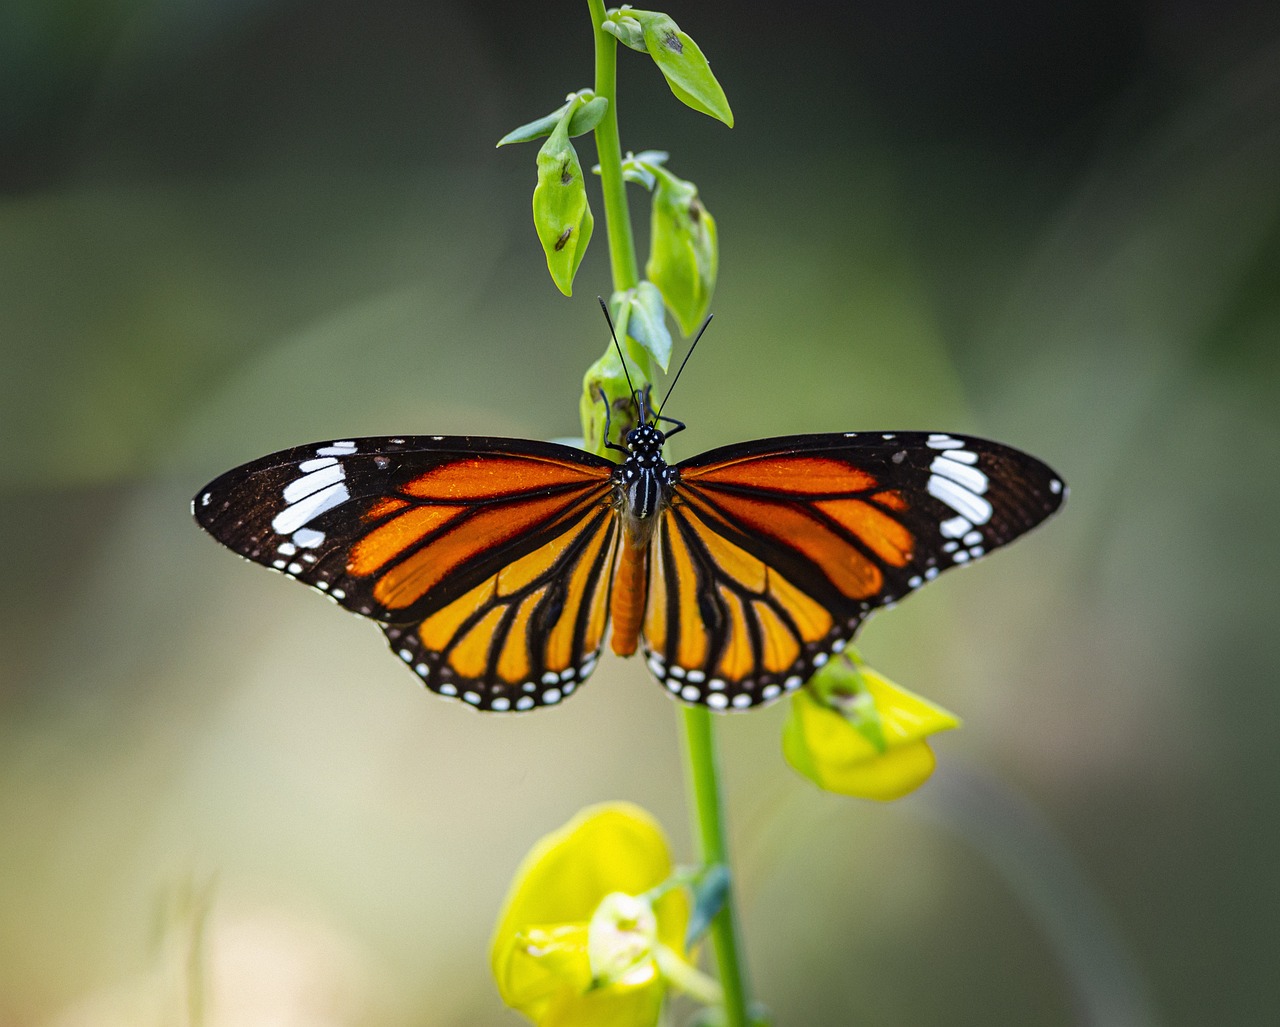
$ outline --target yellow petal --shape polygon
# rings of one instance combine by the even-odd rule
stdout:
[[[658,1022],[665,990],[660,980],[656,976],[651,984],[630,988],[615,986],[601,989],[582,995],[565,994],[548,1008],[542,1017],[535,1020],[539,1027],[652,1027]]]
[[[492,940],[491,957],[493,973],[504,1002],[538,1023],[645,1023],[653,1020],[593,1019],[597,1011],[616,1000],[626,1009],[647,1011],[660,1008],[663,983],[655,973],[650,983],[631,982],[593,990],[587,951],[587,926],[600,903],[612,892],[640,896],[666,879],[673,869],[668,845],[659,825],[646,811],[627,803],[611,803],[584,809],[563,827],[538,841],[520,866],[511,885]],[[683,953],[683,934],[688,920],[688,903],[682,891],[673,889],[653,903],[660,940]],[[578,1019],[558,1019],[571,1007]],[[656,988],[657,998],[641,993]]]
[[[884,734],[889,746],[923,739],[934,733],[959,727],[961,722],[958,717],[941,707],[909,691],[884,677],[866,666],[860,668],[863,678],[880,714]]]
[[[495,956],[494,971],[501,996],[506,1004],[539,1021],[549,1007],[557,1002],[562,993],[577,994],[590,989],[591,973],[587,951],[588,932],[585,924],[565,924],[548,927],[533,927],[517,932],[510,938],[500,961]]]
[[[783,736],[784,755],[794,768],[820,787],[837,793],[879,800],[897,799],[921,785],[932,773],[936,761],[925,739],[931,734],[959,726],[956,716],[891,682],[871,669],[861,666],[860,671],[865,690],[874,703],[883,749],[843,713],[819,701],[808,688],[795,692]]]
[[[609,803],[586,808],[561,828],[541,838],[522,861],[509,890],[494,936],[504,935],[523,925],[590,921],[597,906],[611,891],[639,895],[669,877],[672,865],[667,842],[658,823],[640,807],[625,803]]]

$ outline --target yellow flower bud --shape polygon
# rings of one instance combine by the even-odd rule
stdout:
[[[960,726],[956,716],[904,689],[869,668],[838,659],[821,670],[807,686],[793,694],[789,714],[783,730],[783,753],[792,767],[822,788],[836,793],[885,801],[899,798],[923,784],[934,770],[935,758],[926,740],[929,735]]]

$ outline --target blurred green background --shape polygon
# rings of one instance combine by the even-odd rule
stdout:
[[[492,144],[591,80],[587,5],[305,0],[8,0],[0,10],[0,480],[5,565],[0,643],[0,1025],[184,1025],[187,983],[202,978],[206,1025],[513,1025],[487,977],[487,939],[508,879],[529,844],[591,801],[630,798],[655,812],[690,859],[674,709],[637,661],[607,660],[572,703],[525,718],[486,718],[423,693],[369,626],[222,551],[191,523],[188,498],[215,473],[269,451],[318,438],[394,433],[575,434],[579,376],[606,342],[594,296],[609,291],[603,234],[586,257],[572,301],[551,287],[529,218],[535,149]],[[640,54],[621,53],[623,146],[667,148],[719,221],[723,255],[715,321],[671,406],[689,425],[676,456],[745,438],[804,431],[927,428],[987,433],[1042,456],[1073,486],[1066,512],[1041,532],[873,620],[861,648],[877,668],[964,716],[965,729],[938,740],[939,773],[918,795],[886,807],[819,794],[781,762],[781,706],[720,722],[747,946],[757,992],[784,1025],[1262,1024],[1280,1017],[1280,698],[1275,687],[1280,447],[1280,10],[1271,2],[898,4],[682,4],[668,9],[709,55],[738,117],[732,131],[680,106]]]

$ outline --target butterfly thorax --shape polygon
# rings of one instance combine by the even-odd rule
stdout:
[[[651,534],[658,514],[668,502],[670,490],[678,480],[678,470],[665,462],[662,451],[666,434],[652,425],[646,424],[628,431],[625,441],[627,455],[613,473],[616,501],[622,514],[627,535],[645,543]]]

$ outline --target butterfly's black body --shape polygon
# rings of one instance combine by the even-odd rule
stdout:
[[[668,435],[652,425],[644,425],[627,432],[625,449],[626,456],[613,473],[613,479],[619,490],[623,517],[632,531],[647,538],[654,519],[668,500],[672,489],[679,480],[678,469],[666,463],[662,450]]]

